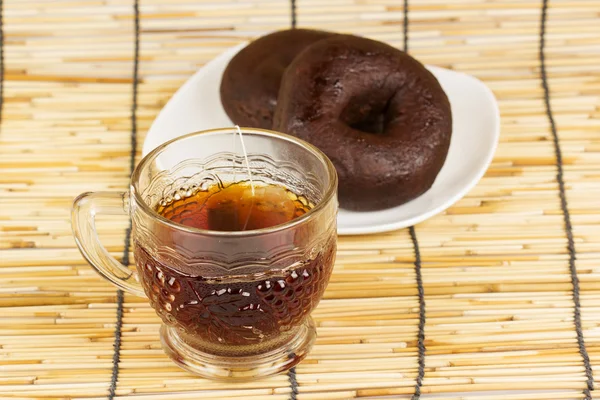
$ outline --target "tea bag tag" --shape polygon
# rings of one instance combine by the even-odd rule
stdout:
[[[250,183],[252,196],[256,195],[255,194],[255,190],[252,178],[251,167],[250,169],[249,161],[245,145],[242,131],[238,125],[235,125],[236,130],[239,136],[246,165],[248,175]],[[235,132],[234,135],[235,137]]]

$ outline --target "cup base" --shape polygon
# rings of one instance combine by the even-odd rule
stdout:
[[[193,341],[186,340],[185,335],[180,333],[177,329],[163,325],[160,331],[161,343],[165,352],[176,365],[188,371],[205,378],[223,380],[250,380],[265,377],[283,372],[293,367],[306,357],[316,338],[316,330],[313,320],[309,317],[298,329],[291,339],[279,347],[268,352],[245,356],[225,356],[213,354],[199,349],[193,345]]]

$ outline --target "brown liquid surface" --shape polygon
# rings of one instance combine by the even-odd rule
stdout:
[[[222,231],[242,231],[266,228],[282,224],[306,213],[312,207],[303,196],[298,196],[284,187],[276,185],[255,184],[253,195],[251,184],[245,182],[241,182],[222,187],[218,185],[213,185],[206,191],[200,191],[189,197],[176,200],[163,206],[159,205],[156,211],[162,216],[174,222],[195,228]]]
[[[181,328],[186,332],[210,343],[225,345],[244,345],[259,344],[299,325],[316,306],[324,291],[333,267],[336,247],[334,235],[314,258],[302,261],[283,271],[266,276],[219,280],[203,278],[201,269],[193,276],[184,274],[156,259],[136,241],[134,248],[137,266],[146,293],[152,305],[166,324]],[[280,186],[259,186],[252,197],[248,183],[238,183],[224,189],[216,187],[158,208],[160,214],[172,221],[197,228],[226,231],[257,229],[269,227],[286,222],[307,212],[311,206],[305,199]]]

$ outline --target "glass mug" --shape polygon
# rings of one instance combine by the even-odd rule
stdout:
[[[178,365],[201,376],[219,379],[250,379],[282,372],[294,366],[306,356],[317,334],[310,314],[322,297],[330,277],[336,253],[337,176],[331,161],[317,148],[294,137],[260,129],[242,128],[249,163],[235,148],[242,149],[233,129],[220,129],[194,133],[167,142],[144,157],[133,173],[129,191],[124,193],[99,192],[82,194],[74,202],[72,214],[73,233],[81,253],[100,275],[127,292],[146,297],[163,322],[160,332],[162,346],[169,357]],[[285,223],[262,229],[242,231],[215,231],[198,229],[172,222],[155,212],[157,207],[207,189],[216,182],[236,182],[247,176],[248,164],[255,183],[279,184],[315,204],[307,213]],[[100,243],[95,226],[95,214],[130,214],[132,221],[132,242],[137,273],[133,272],[114,259]]]

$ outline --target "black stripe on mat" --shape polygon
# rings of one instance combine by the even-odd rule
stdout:
[[[134,48],[133,81],[132,90],[131,123],[129,175],[132,175],[135,165],[135,158],[137,146],[137,114],[138,92],[139,58],[139,38],[140,34],[139,9],[139,0],[134,0]],[[114,399],[119,377],[120,357],[122,333],[124,294],[122,290],[117,290],[117,317],[114,336],[115,336],[113,347],[114,347],[112,372],[108,400]],[[123,265],[129,265],[130,261],[129,256],[132,224],[130,219],[129,225],[125,232],[124,249],[122,259]]]
[[[3,0],[0,0],[0,121],[2,121],[3,112],[4,96],[4,31],[3,16],[4,4]]]
[[[410,226],[409,231],[413,245],[415,257],[415,263],[414,261],[419,304],[419,319],[417,340],[418,352],[418,373],[415,386],[414,395],[412,396],[412,400],[416,400],[420,399],[421,393],[421,389],[425,372],[425,358],[426,348],[424,343],[425,339],[426,309],[421,269],[421,257],[419,244],[414,226]]]
[[[296,400],[299,393],[299,391],[296,373],[296,367],[292,367],[287,373],[288,378],[290,385],[290,400]],[[290,0],[291,24],[291,28],[295,29],[297,25],[297,15],[296,0]],[[290,358],[294,357],[294,354],[290,354]]]
[[[403,9],[403,48],[405,52],[408,52],[408,31],[409,27],[408,6],[408,0],[404,0]]]
[[[417,339],[418,355],[418,372],[415,385],[414,393],[411,400],[419,400],[421,395],[421,389],[425,372],[425,357],[426,353],[425,340],[426,308],[425,298],[421,268],[422,263],[419,244],[415,228],[411,225],[409,232],[413,246],[415,258],[414,267],[415,265],[415,273],[418,292],[419,310],[419,318]],[[409,12],[408,5],[408,0],[404,0],[403,7],[403,50],[408,53]]]
[[[296,4],[296,0],[291,0],[291,4],[290,2],[291,8],[291,28],[296,28],[297,22]]]
[[[576,265],[576,252],[573,234],[572,224],[569,211],[565,188],[562,152],[555,122],[550,102],[550,93],[547,76],[545,57],[545,38],[547,18],[548,0],[543,0],[542,4],[541,17],[539,47],[540,73],[544,95],[544,99],[547,117],[549,121],[553,139],[557,170],[557,180],[559,188],[560,203],[563,215],[565,232],[567,237],[569,257],[569,266],[572,285],[572,295],[574,306],[574,322],[579,352],[582,358],[585,370],[587,387],[583,392],[586,400],[592,400],[591,391],[594,391],[594,378],[589,356],[586,349],[582,328],[581,315],[580,288]]]
[[[296,373],[296,369],[297,368],[293,367],[287,373],[291,391],[290,394],[290,400],[297,400],[297,397],[299,393],[297,378]],[[293,353],[288,356],[291,358],[295,357],[295,353],[294,355]]]

